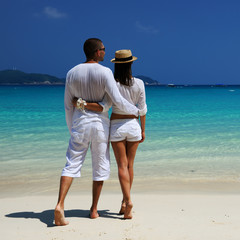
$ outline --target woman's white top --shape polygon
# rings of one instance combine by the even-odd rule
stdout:
[[[139,115],[142,116],[146,114],[147,112],[145,89],[144,82],[140,79],[134,77],[132,83],[134,83],[130,86],[127,86],[119,83],[118,81],[117,84],[119,91],[124,98],[129,102],[136,106],[139,110]],[[103,111],[107,111],[112,103],[112,112],[118,114],[125,115],[129,115],[129,112],[126,112],[119,108],[118,106],[111,102],[111,100],[107,97],[109,96],[105,96],[104,100],[99,104],[102,105],[104,109]]]

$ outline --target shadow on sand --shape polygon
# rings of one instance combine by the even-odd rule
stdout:
[[[37,213],[35,212],[20,212],[12,213],[5,215],[5,217],[14,218],[23,218],[38,219],[43,223],[47,225],[47,227],[52,227],[56,226],[54,223],[54,209],[50,210],[46,210],[42,212]],[[76,209],[74,210],[65,210],[65,217],[68,218],[74,217],[83,218],[89,218],[89,210],[82,210]],[[106,218],[121,219],[119,220],[124,219],[116,213],[109,212],[109,210],[99,210],[98,212],[100,216],[101,217]]]

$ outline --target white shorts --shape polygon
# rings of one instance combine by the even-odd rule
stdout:
[[[117,119],[115,120],[111,120],[110,133],[110,141],[114,142],[121,141],[125,140],[131,142],[139,141],[142,139],[141,130],[141,128],[138,119]]]
[[[69,143],[68,149],[66,155],[67,162],[62,172],[62,176],[77,177],[81,177],[81,169],[85,159],[89,146],[90,145],[92,160],[92,172],[94,181],[103,181],[108,179],[110,175],[110,163],[109,144],[108,140],[109,136],[109,123],[100,122],[100,121],[87,122],[85,121],[72,129],[71,137]]]

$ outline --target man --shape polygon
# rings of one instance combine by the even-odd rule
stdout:
[[[105,49],[101,40],[94,38],[90,38],[84,44],[84,50],[86,57],[86,62],[78,65],[71,69],[68,73],[66,79],[64,103],[65,107],[66,120],[71,136],[66,156],[67,162],[62,172],[60,183],[59,196],[57,205],[55,209],[55,224],[59,226],[66,225],[69,223],[65,218],[64,213],[64,201],[74,177],[80,177],[80,173],[87,151],[90,145],[92,158],[93,176],[92,205],[90,209],[90,218],[98,218],[97,206],[104,180],[108,180],[110,173],[110,166],[109,145],[108,141],[109,131],[108,107],[105,101],[100,103],[107,94],[115,104],[124,111],[138,116],[138,109],[123,98],[119,92],[111,70],[97,63],[104,60],[105,53]],[[73,107],[72,100],[75,97],[82,98],[88,102],[99,102],[102,107],[102,112],[92,111],[81,111]],[[89,105],[86,109],[92,109]]]

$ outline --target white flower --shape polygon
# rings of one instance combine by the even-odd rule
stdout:
[[[85,108],[86,104],[87,105],[86,101],[81,98],[80,97],[77,101],[77,109],[78,109],[84,112]]]

